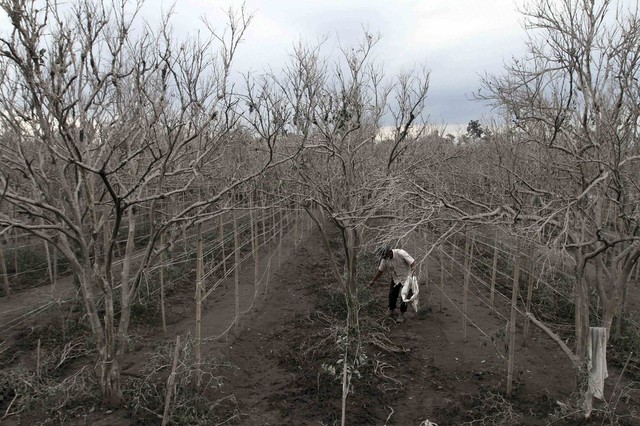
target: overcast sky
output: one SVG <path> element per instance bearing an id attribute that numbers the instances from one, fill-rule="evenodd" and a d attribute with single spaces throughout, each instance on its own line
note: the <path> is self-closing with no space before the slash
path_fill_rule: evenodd
<path id="1" fill-rule="evenodd" d="M 469 120 L 489 118 L 492 112 L 483 104 L 470 100 L 471 94 L 479 88 L 479 75 L 486 73 L 500 73 L 505 60 L 523 54 L 525 33 L 521 25 L 522 17 L 516 10 L 523 0 L 268 0 L 245 0 L 246 7 L 254 16 L 237 59 L 236 69 L 243 72 L 249 70 L 260 71 L 268 68 L 279 69 L 285 62 L 293 44 L 300 39 L 314 41 L 324 35 L 339 37 L 342 43 L 347 44 L 361 36 L 363 26 L 383 36 L 374 53 L 384 64 L 387 76 L 401 69 L 424 64 L 431 72 L 431 84 L 428 99 L 428 110 L 431 125 L 447 125 L 447 131 L 465 130 Z M 174 23 L 180 31 L 195 28 L 200 16 L 205 16 L 213 22 L 222 22 L 223 12 L 230 6 L 239 7 L 243 2 L 231 0 L 176 0 Z M 167 8 L 172 2 L 147 1 L 143 15 L 152 19 L 160 14 L 160 4 Z"/>
<path id="2" fill-rule="evenodd" d="M 464 129 L 470 120 L 488 118 L 492 113 L 482 104 L 468 99 L 479 86 L 479 74 L 500 73 L 506 60 L 523 54 L 525 33 L 521 25 L 522 18 L 516 9 L 524 0 L 245 0 L 246 8 L 255 15 L 237 57 L 236 70 L 243 72 L 250 70 L 258 72 L 270 68 L 277 70 L 282 67 L 293 44 L 301 39 L 313 42 L 324 35 L 328 35 L 348 45 L 362 35 L 362 26 L 383 36 L 374 53 L 384 64 L 387 76 L 402 69 L 424 64 L 431 72 L 431 84 L 428 99 L 430 123 L 438 126 L 446 124 L 449 132 Z M 243 3 L 238 0 L 176 0 L 173 23 L 179 33 L 193 32 L 201 26 L 200 19 L 204 15 L 212 23 L 223 23 L 224 11 L 231 6 L 238 9 Z M 162 9 L 166 11 L 173 2 L 168 0 L 146 0 L 142 15 L 146 20 L 158 22 Z M 8 28 L 7 17 L 1 16 L 0 23 L 4 33 Z"/>

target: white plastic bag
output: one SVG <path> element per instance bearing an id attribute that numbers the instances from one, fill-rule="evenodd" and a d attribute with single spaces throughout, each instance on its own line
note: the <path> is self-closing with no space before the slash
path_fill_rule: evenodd
<path id="1" fill-rule="evenodd" d="M 401 290 L 401 295 L 403 303 L 411 303 L 412 306 L 415 312 L 418 312 L 419 305 L 419 301 L 418 297 L 419 293 L 419 289 L 418 280 L 416 276 L 412 276 L 403 282 L 403 286 Z M 409 299 L 408 295 L 410 290 L 412 291 L 412 295 Z"/>

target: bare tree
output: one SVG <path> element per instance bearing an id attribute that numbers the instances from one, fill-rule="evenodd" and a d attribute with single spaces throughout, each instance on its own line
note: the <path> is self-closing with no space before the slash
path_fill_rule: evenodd
<path id="1" fill-rule="evenodd" d="M 0 120 L 3 131 L 0 140 L 0 198 L 0 226 L 3 233 L 12 228 L 23 229 L 55 246 L 68 260 L 81 289 L 87 317 L 96 340 L 101 385 L 105 403 L 111 406 L 121 405 L 120 370 L 125 351 L 131 307 L 145 270 L 173 242 L 169 238 L 159 247 L 160 236 L 175 226 L 187 227 L 203 217 L 219 214 L 225 207 L 225 195 L 284 159 L 273 156 L 272 146 L 266 145 L 266 156 L 241 150 L 248 136 L 237 130 L 240 117 L 238 98 L 229 82 L 233 57 L 251 17 L 244 12 L 229 12 L 227 30 L 218 34 L 211 25 L 209 38 L 190 38 L 179 43 L 172 34 L 168 15 L 157 32 L 136 18 L 142 3 L 79 1 L 61 7 L 57 2 L 0 1 L 11 22 L 10 32 L 0 37 Z M 126 247 L 121 269 L 115 270 L 116 248 L 125 233 Z M 136 245 L 140 225 L 149 237 L 145 245 Z M 225 155 L 246 165 L 230 164 Z M 8 215 L 8 208 L 16 208 L 17 216 Z"/>
<path id="2" fill-rule="evenodd" d="M 344 275 L 335 260 L 333 269 L 336 279 L 346 290 L 349 312 L 353 313 L 357 306 L 356 269 L 358 253 L 362 246 L 362 234 L 367 223 L 387 207 L 383 201 L 396 181 L 389 169 L 400 161 L 408 143 L 414 139 L 413 127 L 422 125 L 425 100 L 428 89 L 429 73 L 425 71 L 401 74 L 396 80 L 385 80 L 383 70 L 370 57 L 380 37 L 366 32 L 356 47 L 341 47 L 342 60 L 331 63 L 321 58 L 321 47 L 299 46 L 294 53 L 294 62 L 288 70 L 285 91 L 294 105 L 292 109 L 295 119 L 291 127 L 291 132 L 304 138 L 306 150 L 295 164 L 296 181 L 305 200 L 305 206 L 320 226 L 322 220 L 315 214 L 321 211 L 342 235 L 345 263 Z M 390 118 L 395 122 L 391 140 L 381 144 L 380 138 L 385 122 Z M 357 315 L 350 318 L 350 326 L 357 326 Z M 327 240 L 325 227 L 319 226 Z M 314 214 L 311 208 L 319 208 Z"/>
<path id="3" fill-rule="evenodd" d="M 371 221 L 388 214 L 385 210 L 400 193 L 396 193 L 395 167 L 403 157 L 407 147 L 421 130 L 424 106 L 429 84 L 429 73 L 425 71 L 404 73 L 394 80 L 385 78 L 381 68 L 373 60 L 373 51 L 380 37 L 366 32 L 361 41 L 353 47 L 339 46 L 340 58 L 334 61 L 327 60 L 322 53 L 327 39 L 314 46 L 300 44 L 295 47 L 290 65 L 279 75 L 271 74 L 269 81 L 250 102 L 259 118 L 256 129 L 263 137 L 285 131 L 290 139 L 302 144 L 305 149 L 291 166 L 289 174 L 284 176 L 290 196 L 299 201 L 311 216 L 322 234 L 336 282 L 344 289 L 348 315 L 347 319 L 343 390 L 343 418 L 349 386 L 348 363 L 357 358 L 360 346 L 358 311 L 357 264 L 363 245 L 363 232 Z M 341 236 L 343 257 L 333 251 L 329 243 L 333 230 Z M 394 123 L 390 140 L 381 143 L 382 130 L 386 122 Z M 273 125 L 274 121 L 286 123 L 283 129 Z M 264 109 L 261 104 L 272 105 Z"/>
<path id="4" fill-rule="evenodd" d="M 511 122 L 511 128 L 500 142 L 494 137 L 495 159 L 502 181 L 495 179 L 492 183 L 503 200 L 495 199 L 492 204 L 476 198 L 475 211 L 507 217 L 546 242 L 570 253 L 573 259 L 576 282 L 576 358 L 580 364 L 583 360 L 589 324 L 590 283 L 594 284 L 600 300 L 601 325 L 609 330 L 620 307 L 624 290 L 629 284 L 629 277 L 640 256 L 639 204 L 640 199 L 638 125 L 640 114 L 640 18 L 637 7 L 630 11 L 612 0 L 594 1 L 565 0 L 561 2 L 536 1 L 524 11 L 530 36 L 528 56 L 509 65 L 504 76 L 487 76 L 483 83 L 485 92 L 478 96 L 504 110 Z"/>

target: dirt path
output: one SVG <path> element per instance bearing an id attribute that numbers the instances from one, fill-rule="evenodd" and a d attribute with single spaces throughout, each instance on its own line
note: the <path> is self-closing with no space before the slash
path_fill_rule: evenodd
<path id="1" fill-rule="evenodd" d="M 410 350 L 407 356 L 381 352 L 380 359 L 395 367 L 387 374 L 404 384 L 391 406 L 387 408 L 390 424 L 417 424 L 428 419 L 441 425 L 454 424 L 462 418 L 464 401 L 485 392 L 504 393 L 506 385 L 505 319 L 489 308 L 486 295 L 469 294 L 469 316 L 475 324 L 468 324 L 466 341 L 462 329 L 462 289 L 458 284 L 463 278 L 455 275 L 446 282 L 442 310 L 439 306 L 440 294 L 435 270 L 430 272 L 433 281 L 422 287 L 421 302 L 426 313 L 408 315 L 409 319 L 406 324 L 390 324 L 390 337 L 394 343 Z M 309 401 L 285 401 L 282 395 L 296 387 L 294 375 L 279 364 L 274 354 L 286 351 L 289 344 L 287 327 L 291 327 L 293 317 L 308 317 L 313 310 L 314 297 L 310 287 L 317 281 L 331 279 L 318 234 L 310 234 L 296 250 L 289 242 L 282 256 L 280 269 L 273 272 L 266 296 L 261 291 L 257 309 L 245 316 L 239 337 L 209 345 L 212 352 L 220 351 L 237 369 L 222 387 L 222 393 L 233 394 L 239 402 L 242 415 L 241 424 L 254 425 L 304 424 L 319 424 L 320 419 L 305 416 L 304 407 Z M 533 327 L 527 349 L 518 340 L 516 358 L 516 396 L 531 400 L 531 413 L 548 408 L 539 404 L 550 404 L 573 390 L 573 375 L 570 364 L 557 345 Z M 229 283 L 207 307 L 203 328 L 207 336 L 214 337 L 227 327 L 233 316 L 233 288 Z M 244 295 L 252 292 L 253 267 L 247 264 L 243 269 Z M 382 308 L 386 303 L 387 288 L 382 284 L 376 288 L 376 296 Z M 283 416 L 283 406 L 291 410 Z M 259 270 L 266 267 L 264 257 Z"/>
<path id="2" fill-rule="evenodd" d="M 396 343 L 410 349 L 410 355 L 397 376 L 407 387 L 400 393 L 391 418 L 398 424 L 416 424 L 427 419 L 440 425 L 455 424 L 462 412 L 463 404 L 483 393 L 490 392 L 498 394 L 506 392 L 506 345 L 502 333 L 505 329 L 505 322 L 480 302 L 470 297 L 468 314 L 478 328 L 471 324 L 467 324 L 467 339 L 464 338 L 462 318 L 462 293 L 456 285 L 445 286 L 445 290 L 451 299 L 446 299 L 441 312 L 439 308 L 440 289 L 435 290 L 432 283 L 431 309 L 427 315 L 410 314 L 407 322 L 396 327 L 393 333 Z M 527 348 L 523 348 L 521 340 L 517 342 L 516 365 L 516 394 L 531 399 L 533 406 L 540 399 L 559 398 L 561 394 L 569 395 L 573 387 L 573 375 L 570 363 L 560 349 L 534 329 Z M 390 358 L 389 362 L 402 361 Z"/>
<path id="3" fill-rule="evenodd" d="M 497 311 L 490 307 L 488 291 L 471 286 L 468 298 L 468 318 L 466 339 L 464 335 L 462 273 L 455 271 L 446 275 L 443 295 L 440 289 L 440 265 L 430 261 L 429 282 L 421 285 L 420 299 L 423 312 L 417 314 L 410 312 L 406 323 L 394 326 L 393 334 L 396 343 L 410 349 L 410 355 L 407 360 L 392 359 L 388 361 L 404 361 L 403 367 L 397 374 L 406 386 L 399 394 L 390 419 L 396 424 L 418 424 L 426 419 L 441 425 L 456 424 L 464 419 L 463 406 L 472 399 L 487 393 L 502 394 L 506 391 L 507 343 L 505 336 L 507 320 L 505 313 L 510 312 L 507 303 L 496 300 Z M 533 419 L 527 419 L 527 424 L 531 424 L 538 409 L 548 410 L 548 407 L 535 407 L 541 401 L 551 403 L 572 391 L 574 381 L 572 367 L 565 354 L 546 336 L 532 326 L 527 347 L 523 347 L 521 324 L 517 322 L 519 338 L 516 343 L 515 396 L 531 400 Z M 485 407 L 478 407 L 480 417 L 489 415 Z"/>
<path id="4" fill-rule="evenodd" d="M 80 289 L 73 284 L 73 277 L 70 273 L 58 277 L 55 284 L 51 283 L 14 292 L 10 297 L 0 297 L 0 341 L 9 337 L 15 330 L 27 327 L 42 321 L 42 316 L 47 316 L 49 312 L 66 303 L 75 300 L 80 294 Z M 145 253 L 146 248 L 134 250 L 131 258 L 132 262 L 132 267 L 139 264 Z M 113 266 L 114 275 L 120 274 L 122 268 L 123 258 L 114 261 Z M 211 231 L 217 232 L 217 225 L 210 225 L 202 231 L 204 235 Z M 193 239 L 196 235 L 189 235 L 186 239 Z M 43 278 L 43 281 L 48 281 L 48 278 Z M 176 241 L 183 241 L 184 237 Z M 46 270 L 42 274 L 47 275 Z"/>
<path id="5" fill-rule="evenodd" d="M 224 280 L 204 303 L 202 321 L 203 357 L 220 355 L 233 366 L 234 373 L 226 377 L 220 392 L 222 396 L 233 395 L 239 404 L 243 424 L 268 425 L 281 425 L 283 421 L 278 410 L 273 408 L 271 399 L 291 384 L 292 374 L 280 367 L 274 353 L 287 344 L 285 333 L 281 333 L 293 317 L 300 315 L 308 315 L 313 306 L 312 292 L 307 288 L 314 283 L 312 278 L 328 273 L 322 266 L 326 259 L 321 247 L 321 240 L 315 233 L 305 235 L 302 242 L 296 246 L 291 233 L 283 239 L 281 250 L 274 244 L 260 252 L 258 268 L 261 281 L 258 286 L 254 286 L 254 261 L 251 257 L 241 264 L 239 279 L 240 309 L 243 314 L 236 333 L 235 319 L 235 280 L 233 275 Z M 187 296 L 183 298 L 183 319 L 170 325 L 166 334 L 154 332 L 144 337 L 148 344 L 128 356 L 124 374 L 136 374 L 143 368 L 151 350 L 161 341 L 168 343 L 174 341 L 176 335 L 184 336 L 195 333 L 195 308 L 192 289 L 185 292 Z M 208 287 L 214 284 L 209 280 Z"/>
<path id="6" fill-rule="evenodd" d="M 319 240 L 311 238 L 305 241 L 295 252 L 295 256 L 290 260 L 283 262 L 281 269 L 276 273 L 263 309 L 253 314 L 245 323 L 245 327 L 240 337 L 236 339 L 227 347 L 220 348 L 225 357 L 238 367 L 235 375 L 229 376 L 221 392 L 234 394 L 240 403 L 243 424 L 262 425 L 280 425 L 286 423 L 279 410 L 274 407 L 274 398 L 290 388 L 295 377 L 278 363 L 276 355 L 288 346 L 286 324 L 290 324 L 295 316 L 309 316 L 313 306 L 312 292 L 309 288 L 314 282 L 308 278 L 324 273 L 318 261 L 323 255 L 319 249 Z"/>
<path id="7" fill-rule="evenodd" d="M 75 297 L 76 291 L 73 285 L 71 276 L 63 277 L 54 285 L 46 285 L 21 291 L 13 294 L 9 297 L 4 297 L 0 298 L 0 339 L 4 340 L 16 330 L 28 326 L 34 322 L 40 321 L 39 315 L 47 312 L 53 309 L 60 304 Z"/>

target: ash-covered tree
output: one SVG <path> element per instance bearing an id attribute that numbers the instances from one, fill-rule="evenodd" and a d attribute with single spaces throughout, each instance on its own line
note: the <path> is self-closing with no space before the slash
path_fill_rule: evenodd
<path id="1" fill-rule="evenodd" d="M 505 195 L 501 205 L 474 205 L 486 212 L 499 211 L 522 229 L 571 256 L 574 262 L 576 315 L 575 320 L 576 345 L 573 359 L 577 367 L 581 368 L 585 353 L 589 327 L 595 321 L 589 317 L 591 285 L 595 288 L 599 301 L 599 323 L 609 331 L 614 317 L 619 311 L 625 289 L 630 283 L 630 275 L 640 256 L 640 151 L 638 122 L 640 118 L 640 17 L 637 9 L 625 7 L 623 3 L 610 0 L 589 1 L 569 0 L 561 2 L 536 1 L 524 11 L 529 35 L 529 54 L 508 66 L 504 76 L 486 76 L 482 98 L 504 111 L 510 119 L 511 126 L 503 142 L 494 144 L 496 165 L 503 179 L 492 181 L 497 193 Z"/>
<path id="2" fill-rule="evenodd" d="M 346 290 L 350 327 L 357 326 L 357 291 L 356 270 L 358 254 L 362 248 L 362 234 L 368 224 L 386 211 L 393 202 L 396 173 L 395 167 L 400 163 L 407 148 L 423 131 L 424 110 L 429 84 L 429 72 L 421 69 L 401 73 L 391 79 L 385 79 L 382 68 L 373 61 L 372 54 L 380 36 L 365 33 L 360 43 L 353 47 L 340 47 L 341 58 L 334 62 L 322 59 L 319 47 L 300 46 L 295 52 L 294 62 L 288 72 L 287 89 L 294 101 L 292 110 L 295 120 L 291 130 L 294 135 L 305 136 L 305 151 L 294 164 L 296 183 L 301 190 L 310 214 L 310 207 L 318 208 L 342 236 L 345 264 L 343 272 L 333 261 L 335 278 Z M 391 118 L 389 137 L 383 141 L 381 137 L 385 121 Z M 321 218 L 314 216 L 319 225 Z"/>
<path id="3" fill-rule="evenodd" d="M 640 20 L 637 9 L 629 9 L 614 1 L 588 1 L 569 0 L 561 2 L 536 1 L 528 6 L 525 15 L 530 38 L 528 56 L 511 62 L 504 75 L 484 77 L 481 99 L 489 102 L 508 117 L 508 121 L 481 144 L 463 144 L 449 148 L 450 161 L 418 170 L 410 176 L 416 195 L 427 204 L 440 206 L 431 222 L 441 225 L 440 238 L 469 226 L 496 226 L 520 239 L 554 248 L 558 256 L 569 255 L 572 260 L 575 279 L 575 345 L 572 349 L 558 336 L 551 333 L 574 364 L 579 378 L 583 378 L 589 326 L 596 325 L 605 327 L 609 335 L 614 317 L 619 314 L 625 292 L 631 284 L 631 274 L 640 257 L 640 137 L 638 123 L 640 119 Z M 415 212 L 411 219 L 416 226 L 424 223 L 424 217 Z"/>
<path id="4" fill-rule="evenodd" d="M 286 131 L 287 139 L 303 144 L 304 150 L 282 176 L 289 196 L 300 203 L 312 217 L 323 236 L 336 282 L 344 289 L 347 308 L 346 341 L 344 358 L 343 409 L 342 417 L 344 422 L 346 400 L 349 388 L 350 368 L 361 349 L 359 333 L 357 270 L 358 257 L 364 245 L 363 232 L 374 220 L 389 219 L 389 211 L 401 193 L 392 189 L 397 187 L 396 168 L 406 154 L 407 149 L 423 131 L 424 110 L 429 84 L 429 73 L 423 69 L 401 73 L 394 78 L 384 78 L 382 68 L 373 61 L 373 51 L 380 37 L 366 32 L 355 46 L 339 46 L 339 57 L 333 61 L 322 54 L 327 40 L 314 46 L 300 44 L 295 47 L 291 62 L 281 75 L 271 75 L 252 99 L 253 113 L 258 115 L 256 130 L 263 135 Z M 340 234 L 342 256 L 334 252 L 329 243 L 333 230 Z M 386 123 L 388 128 L 386 141 L 380 140 Z M 282 130 L 276 124 L 282 120 L 287 124 Z"/>
<path id="5" fill-rule="evenodd" d="M 106 405 L 121 406 L 120 370 L 125 353 L 132 304 L 146 269 L 171 243 L 170 238 L 160 247 L 160 236 L 176 226 L 187 227 L 203 216 L 214 216 L 224 209 L 225 194 L 277 163 L 270 144 L 265 150 L 242 155 L 242 133 L 234 131 L 240 116 L 237 107 L 239 99 L 229 82 L 232 61 L 250 18 L 243 12 L 229 13 L 226 31 L 217 32 L 208 24 L 209 34 L 178 41 L 172 34 L 169 14 L 156 32 L 138 18 L 141 2 L 74 1 L 69 3 L 1 0 L 0 5 L 12 25 L 0 35 L 0 225 L 3 232 L 17 227 L 55 246 L 69 262 L 80 287 L 86 315 L 96 341 L 100 382 Z M 116 269 L 118 240 L 127 240 L 121 268 Z M 136 245 L 143 223 L 146 243 Z M 230 165 L 230 158 L 244 163 Z"/>

